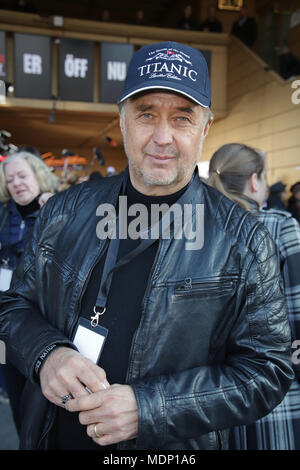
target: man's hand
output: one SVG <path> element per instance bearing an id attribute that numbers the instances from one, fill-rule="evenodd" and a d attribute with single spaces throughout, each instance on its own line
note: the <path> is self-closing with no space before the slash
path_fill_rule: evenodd
<path id="1" fill-rule="evenodd" d="M 68 401 L 66 405 L 68 411 L 80 411 L 79 416 L 80 423 L 87 426 L 87 434 L 98 444 L 104 446 L 135 438 L 137 434 L 138 426 L 138 410 L 135 395 L 131 387 L 127 385 L 114 384 L 107 389 L 96 392 L 88 396 L 83 396 L 80 398 Z M 95 425 L 97 434 L 101 437 L 97 437 L 95 433 Z"/>
<path id="2" fill-rule="evenodd" d="M 70 393 L 76 398 L 89 395 L 85 387 L 86 386 L 94 393 L 109 387 L 106 377 L 105 371 L 88 359 L 83 356 L 78 352 L 68 347 L 59 347 L 49 354 L 49 356 L 40 370 L 40 382 L 43 394 L 48 400 L 57 405 L 62 406 L 61 397 Z"/>

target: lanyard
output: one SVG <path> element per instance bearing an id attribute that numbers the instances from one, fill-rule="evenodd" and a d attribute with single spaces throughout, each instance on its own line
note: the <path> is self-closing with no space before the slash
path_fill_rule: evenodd
<path id="1" fill-rule="evenodd" d="M 116 222 L 116 238 L 111 239 L 109 245 L 104 266 L 99 289 L 94 310 L 95 316 L 91 316 L 91 325 L 94 327 L 98 325 L 99 317 L 105 313 L 107 301 L 112 280 L 112 273 L 128 263 L 156 242 L 159 237 L 143 240 L 137 247 L 122 258 L 117 263 L 117 259 L 119 250 L 120 241 L 118 237 L 119 229 L 123 222 L 122 217 L 122 213 L 120 210 Z M 126 190 L 126 186 L 129 172 L 127 166 L 124 176 L 122 186 L 121 194 L 124 195 Z"/>
<path id="2" fill-rule="evenodd" d="M 116 222 L 116 237 L 110 240 L 102 275 L 99 289 L 94 310 L 94 316 L 91 316 L 91 326 L 96 327 L 99 321 L 99 317 L 105 313 L 107 301 L 112 280 L 112 274 L 121 267 L 127 264 L 153 244 L 159 239 L 160 230 L 155 230 L 156 236 L 151 238 L 149 228 L 147 236 L 137 247 L 123 257 L 117 262 L 117 260 L 119 249 L 120 241 L 118 237 L 119 229 L 123 222 L 122 217 L 122 211 L 119 210 L 119 213 Z M 174 217 L 171 206 L 167 212 L 163 215 L 162 219 L 168 220 L 169 226 L 172 224 Z M 124 176 L 122 186 L 121 195 L 125 194 L 129 172 L 127 166 Z M 189 189 L 194 185 L 190 184 L 185 194 L 179 199 L 184 201 L 190 193 Z M 195 174 L 190 182 L 191 184 L 195 179 Z M 157 226 L 162 222 L 158 221 Z"/>
<path id="3" fill-rule="evenodd" d="M 91 321 L 92 326 L 98 325 L 99 317 L 100 316 L 105 313 L 107 300 L 112 280 L 112 274 L 117 270 L 128 263 L 144 251 L 154 243 L 155 243 L 158 238 L 144 240 L 133 250 L 123 257 L 116 263 L 118 253 L 119 245 L 119 239 L 117 238 L 111 240 L 109 246 L 105 262 L 100 285 L 94 310 L 95 316 L 91 317 L 92 323 Z"/>

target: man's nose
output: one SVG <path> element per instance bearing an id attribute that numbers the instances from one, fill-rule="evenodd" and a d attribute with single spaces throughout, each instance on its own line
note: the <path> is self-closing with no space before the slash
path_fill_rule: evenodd
<path id="1" fill-rule="evenodd" d="M 153 141 L 158 145 L 163 146 L 171 144 L 173 141 L 173 131 L 170 125 L 167 121 L 162 120 L 155 124 L 153 135 Z"/>

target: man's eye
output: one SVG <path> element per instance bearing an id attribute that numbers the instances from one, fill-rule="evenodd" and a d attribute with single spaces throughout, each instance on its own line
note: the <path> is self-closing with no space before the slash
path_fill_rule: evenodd
<path id="1" fill-rule="evenodd" d="M 153 116 L 149 113 L 143 113 L 142 116 L 144 118 L 149 119 Z"/>
<path id="2" fill-rule="evenodd" d="M 183 121 L 189 121 L 189 118 L 184 116 L 178 116 L 177 119 Z"/>

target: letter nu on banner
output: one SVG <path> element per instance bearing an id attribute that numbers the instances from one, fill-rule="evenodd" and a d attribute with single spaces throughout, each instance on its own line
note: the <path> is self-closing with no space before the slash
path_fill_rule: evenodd
<path id="1" fill-rule="evenodd" d="M 116 62 L 108 61 L 107 66 L 107 79 L 110 80 L 120 81 L 124 81 L 126 77 L 126 63 L 124 62 Z"/>

